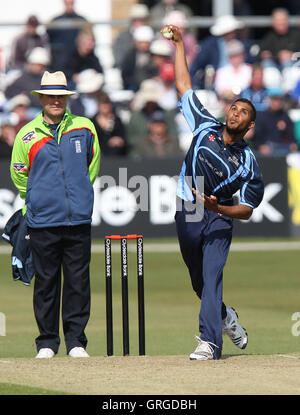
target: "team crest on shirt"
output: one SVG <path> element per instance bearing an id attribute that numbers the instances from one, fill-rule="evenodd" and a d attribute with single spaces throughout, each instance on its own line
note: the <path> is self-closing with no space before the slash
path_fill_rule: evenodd
<path id="1" fill-rule="evenodd" d="M 30 142 L 31 141 L 36 138 L 35 131 L 32 131 L 28 133 L 23 137 L 22 136 L 22 141 L 26 144 Z"/>
<path id="2" fill-rule="evenodd" d="M 20 163 L 14 163 L 13 166 L 14 171 L 19 172 L 25 172 L 27 171 L 27 167 L 26 164 Z"/>
<path id="3" fill-rule="evenodd" d="M 213 134 L 212 133 L 209 137 L 209 141 L 211 142 L 215 140 L 216 136 Z"/>
<path id="4" fill-rule="evenodd" d="M 81 151 L 81 144 L 80 140 L 75 140 L 75 147 L 76 153 L 81 153 L 82 149 Z"/>

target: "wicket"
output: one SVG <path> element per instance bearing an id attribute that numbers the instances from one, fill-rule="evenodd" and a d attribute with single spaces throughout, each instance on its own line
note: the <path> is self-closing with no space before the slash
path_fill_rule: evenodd
<path id="1" fill-rule="evenodd" d="M 120 240 L 121 258 L 121 270 L 122 292 L 122 314 L 123 336 L 123 355 L 125 356 L 130 354 L 129 349 L 129 321 L 128 298 L 128 264 L 127 241 L 134 239 L 137 241 L 137 273 L 138 295 L 138 314 L 139 336 L 139 355 L 145 355 L 145 327 L 144 292 L 144 269 L 143 246 L 143 235 L 130 234 L 125 236 L 117 235 L 113 235 L 105 236 L 105 266 L 106 288 L 106 322 L 107 344 L 107 355 L 109 356 L 113 355 L 113 314 L 112 291 L 112 267 L 111 244 L 111 240 Z"/>

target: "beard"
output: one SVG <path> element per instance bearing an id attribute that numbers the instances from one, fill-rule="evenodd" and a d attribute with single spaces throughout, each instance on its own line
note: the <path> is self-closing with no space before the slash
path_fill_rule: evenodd
<path id="1" fill-rule="evenodd" d="M 226 125 L 226 129 L 229 134 L 232 135 L 239 135 L 244 136 L 246 133 L 248 129 L 249 128 L 241 127 L 242 126 L 233 127 L 233 128 Z"/>

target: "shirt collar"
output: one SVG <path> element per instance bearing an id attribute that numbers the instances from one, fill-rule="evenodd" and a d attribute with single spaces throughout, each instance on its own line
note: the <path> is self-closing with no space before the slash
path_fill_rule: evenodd
<path id="1" fill-rule="evenodd" d="M 242 150 L 249 145 L 243 140 L 245 139 L 240 139 L 240 140 L 232 144 L 226 144 L 231 148 L 237 150 Z M 224 146 L 225 144 L 223 138 L 223 131 L 225 127 L 225 125 L 224 125 L 220 132 L 220 136 L 219 137 L 223 144 Z"/>
<path id="2" fill-rule="evenodd" d="M 39 115 L 40 117 L 40 119 L 43 125 L 44 125 L 48 128 L 49 128 L 50 124 L 45 121 L 44 122 L 43 115 L 43 111 L 41 111 Z M 66 121 L 70 114 L 70 113 L 66 108 L 66 110 L 62 119 L 59 124 L 60 124 L 65 121 Z"/>

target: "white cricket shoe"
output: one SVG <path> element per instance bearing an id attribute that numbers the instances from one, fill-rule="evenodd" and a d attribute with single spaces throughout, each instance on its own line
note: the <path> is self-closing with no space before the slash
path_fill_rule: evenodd
<path id="1" fill-rule="evenodd" d="M 69 353 L 68 353 L 70 357 L 77 358 L 85 358 L 90 357 L 86 351 L 83 347 L 75 347 L 71 349 Z"/>
<path id="2" fill-rule="evenodd" d="M 49 348 L 41 348 L 35 358 L 41 359 L 44 358 L 53 358 L 55 354 L 53 350 Z"/>
<path id="3" fill-rule="evenodd" d="M 226 307 L 227 315 L 225 319 L 223 321 L 223 333 L 227 334 L 234 344 L 241 349 L 245 349 L 247 345 L 248 341 L 248 335 L 246 331 L 238 322 L 238 315 L 235 310 L 231 307 Z"/>
<path id="4" fill-rule="evenodd" d="M 210 342 L 205 341 L 200 338 L 201 337 L 195 336 L 195 337 L 198 342 L 198 344 L 194 352 L 189 355 L 190 360 L 209 360 L 213 359 L 213 353 L 214 351 L 211 345 L 217 347 L 217 346 Z"/>

